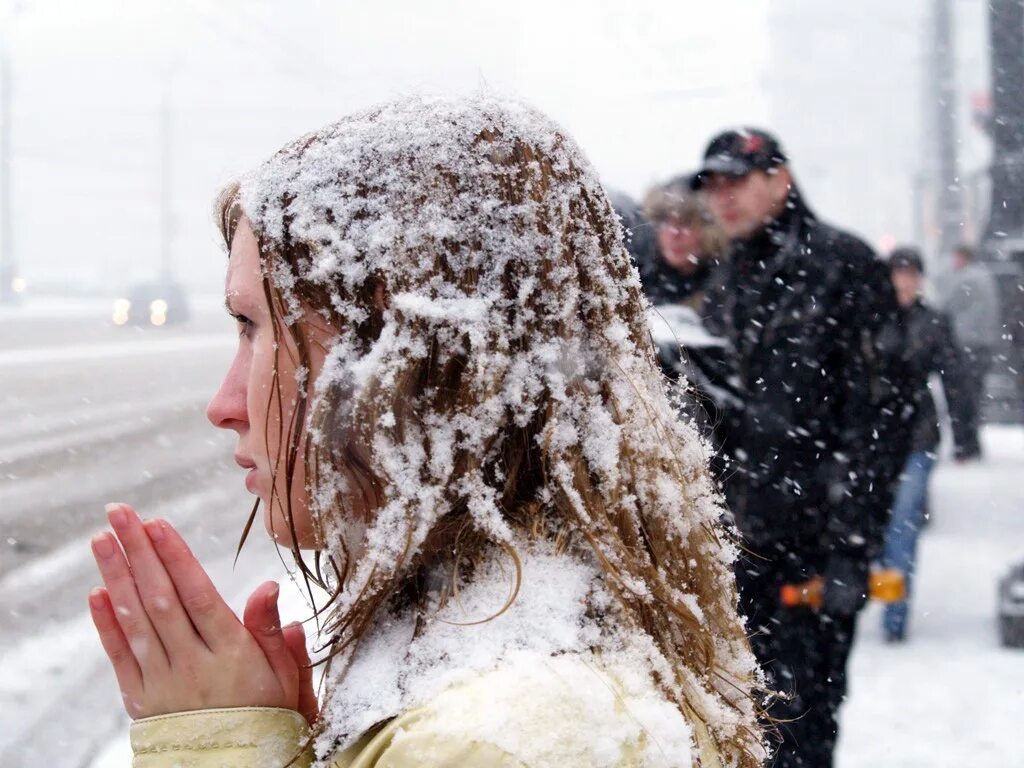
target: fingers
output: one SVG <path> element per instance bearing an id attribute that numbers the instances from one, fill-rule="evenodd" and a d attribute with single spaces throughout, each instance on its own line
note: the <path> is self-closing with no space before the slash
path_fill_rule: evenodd
<path id="1" fill-rule="evenodd" d="M 133 718 L 139 714 L 137 705 L 143 690 L 142 672 L 117 619 L 107 589 L 95 588 L 90 592 L 88 600 L 91 617 L 96 628 L 103 648 L 113 667 L 126 709 Z"/>
<path id="2" fill-rule="evenodd" d="M 283 628 L 285 643 L 294 660 L 298 667 L 299 675 L 299 689 L 298 710 L 306 719 L 312 727 L 318 716 L 319 710 L 316 692 L 313 685 L 313 671 L 306 644 L 306 638 L 304 629 L 300 623 L 295 622 Z"/>
<path id="3" fill-rule="evenodd" d="M 238 619 L 217 591 L 208 575 L 177 531 L 166 520 L 154 519 L 145 523 L 145 531 L 171 582 L 180 602 L 199 635 L 210 649 L 215 651 L 232 643 L 241 629 Z"/>
<path id="4" fill-rule="evenodd" d="M 297 701 L 298 693 L 299 672 L 295 661 L 285 641 L 277 605 L 280 587 L 274 582 L 266 582 L 254 591 L 247 602 L 244 613 L 243 623 L 260 647 L 289 699 Z"/>
<path id="5" fill-rule="evenodd" d="M 140 600 L 169 657 L 193 650 L 194 646 L 202 641 L 196 632 L 180 601 L 174 585 L 156 552 L 146 528 L 132 508 L 123 504 L 112 504 L 107 507 L 108 518 L 123 548 L 133 575 Z"/>
<path id="6" fill-rule="evenodd" d="M 122 632 L 140 669 L 159 669 L 169 663 L 161 641 L 146 612 L 139 597 L 134 579 L 120 546 L 111 534 L 103 532 L 92 538 L 92 551 L 106 588 L 116 621 Z"/>

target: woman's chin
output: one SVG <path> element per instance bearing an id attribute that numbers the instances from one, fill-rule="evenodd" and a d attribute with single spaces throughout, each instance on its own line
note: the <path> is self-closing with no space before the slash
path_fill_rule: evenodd
<path id="1" fill-rule="evenodd" d="M 314 533 L 298 525 L 294 533 L 286 520 L 276 509 L 272 515 L 265 513 L 264 521 L 267 534 L 278 546 L 285 547 L 289 549 L 316 550 L 321 548 Z M 264 504 L 264 510 L 269 508 Z"/>

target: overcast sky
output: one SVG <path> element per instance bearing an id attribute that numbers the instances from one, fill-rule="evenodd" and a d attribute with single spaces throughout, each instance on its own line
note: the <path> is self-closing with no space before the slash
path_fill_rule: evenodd
<path id="1" fill-rule="evenodd" d="M 269 0 L 132 0 L 24 0 L 21 11 L 3 22 L 10 44 L 14 76 L 14 161 L 16 250 L 23 274 L 37 281 L 70 274 L 85 282 L 140 278 L 153 271 L 158 244 L 160 93 L 169 93 L 175 258 L 188 283 L 216 282 L 222 267 L 209 222 L 210 201 L 221 183 L 255 164 L 289 139 L 364 105 L 416 91 L 455 93 L 487 89 L 519 95 L 544 109 L 576 136 L 608 184 L 638 195 L 651 183 L 694 166 L 708 135 L 727 123 L 764 120 L 768 110 L 759 85 L 767 49 L 761 0 L 608 3 L 525 0 L 497 3 L 445 0 L 426 2 L 280 2 Z M 720 45 L 726 33 L 736 50 L 726 55 Z"/>
<path id="2" fill-rule="evenodd" d="M 22 0 L 20 12 L 1 16 L 13 63 L 13 168 L 16 254 L 23 273 L 33 282 L 70 277 L 82 283 L 124 283 L 154 274 L 158 250 L 160 103 L 165 94 L 169 104 L 168 138 L 173 160 L 169 182 L 174 218 L 172 253 L 185 282 L 217 290 L 223 264 L 210 223 L 210 202 L 222 183 L 258 163 L 286 141 L 357 108 L 412 92 L 463 93 L 484 89 L 517 95 L 544 109 L 576 137 L 608 186 L 639 196 L 652 183 L 694 167 L 710 134 L 738 123 L 771 124 L 787 88 L 770 79 L 772 6 L 768 0 L 618 0 L 519 0 L 515 3 L 462 0 L 335 0 L 331 2 L 277 0 Z M 841 212 L 873 238 L 881 226 L 911 231 L 905 211 L 891 224 L 865 209 Z M 799 136 L 799 119 L 787 135 L 805 155 L 795 159 L 798 171 L 829 159 L 812 156 L 815 144 Z M 845 158 L 852 169 L 871 158 Z M 846 184 L 845 176 L 834 174 L 829 183 Z M 865 81 L 877 77 L 866 62 Z"/>

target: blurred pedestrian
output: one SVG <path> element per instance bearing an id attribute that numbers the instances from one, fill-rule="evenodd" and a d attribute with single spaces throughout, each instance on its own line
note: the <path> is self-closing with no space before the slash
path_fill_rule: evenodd
<path id="1" fill-rule="evenodd" d="M 913 382 L 913 395 L 917 411 L 912 431 L 911 451 L 904 466 L 893 504 L 891 517 L 886 531 L 882 563 L 884 567 L 897 569 L 903 574 L 907 595 L 906 599 L 886 605 L 883 621 L 884 635 L 889 642 L 905 640 L 911 584 L 915 566 L 918 535 L 924 525 L 927 488 L 936 457 L 940 436 L 937 412 L 928 380 L 930 374 L 939 373 L 950 412 L 956 454 L 961 456 L 971 440 L 970 404 L 965 402 L 966 371 L 950 323 L 944 315 L 925 304 L 922 297 L 924 267 L 920 252 L 911 246 L 893 250 L 889 260 L 891 278 L 897 294 L 903 349 L 900 359 L 907 380 Z"/>
<path id="2" fill-rule="evenodd" d="M 651 258 L 641 269 L 641 278 L 645 292 L 653 304 L 683 304 L 697 310 L 702 310 L 704 295 L 711 275 L 722 259 L 727 248 L 728 240 L 723 230 L 718 226 L 700 195 L 689 188 L 689 176 L 652 188 L 645 197 L 643 205 L 644 217 L 653 231 L 655 247 L 650 254 Z"/>
<path id="3" fill-rule="evenodd" d="M 879 552 L 889 503 L 871 489 L 892 487 L 898 465 L 875 444 L 881 427 L 879 398 L 886 382 L 876 349 L 876 335 L 895 318 L 896 301 L 884 266 L 864 242 L 816 219 L 796 186 L 778 140 L 761 129 L 726 130 L 711 141 L 692 186 L 705 191 L 713 215 L 732 241 L 720 278 L 712 280 L 706 303 L 707 321 L 735 346 L 742 405 L 726 446 L 737 464 L 727 484 L 728 501 L 750 554 L 736 567 L 740 598 L 754 646 L 776 689 L 786 695 L 770 708 L 782 735 L 776 766 L 830 767 L 837 733 L 836 714 L 845 694 L 845 669 L 854 634 L 856 615 L 865 600 L 869 562 Z M 821 608 L 782 605 L 781 587 L 816 580 L 824 582 Z"/>
<path id="4" fill-rule="evenodd" d="M 681 391 L 684 411 L 692 416 L 696 426 L 717 449 L 722 443 L 727 410 L 735 405 L 735 395 L 730 380 L 732 350 L 727 340 L 709 333 L 704 326 L 702 312 L 709 281 L 724 257 L 729 241 L 713 218 L 702 195 L 690 189 L 691 175 L 683 175 L 649 190 L 643 202 L 643 216 L 651 233 L 651 246 L 640 266 L 642 288 L 653 305 L 652 330 L 663 372 L 672 380 L 684 380 L 689 386 Z M 713 465 L 718 474 L 725 470 L 716 450 Z"/>
<path id="5" fill-rule="evenodd" d="M 968 244 L 960 244 L 953 253 L 953 272 L 939 286 L 939 308 L 951 318 L 955 335 L 965 362 L 967 401 L 972 404 L 968 444 L 964 447 L 963 458 L 980 458 L 981 451 L 978 433 L 985 377 L 992 365 L 994 348 L 998 343 L 1001 331 L 999 294 L 995 280 L 988 268 L 978 262 L 975 249 Z"/>

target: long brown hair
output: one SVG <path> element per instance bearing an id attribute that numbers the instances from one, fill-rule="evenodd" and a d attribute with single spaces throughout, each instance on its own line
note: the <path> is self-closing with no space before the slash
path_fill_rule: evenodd
<path id="1" fill-rule="evenodd" d="M 724 763 L 753 768 L 764 759 L 754 691 L 761 683 L 737 610 L 731 566 L 736 547 L 719 521 L 722 503 L 707 470 L 706 446 L 670 402 L 653 353 L 638 277 L 623 247 L 621 231 L 600 183 L 571 139 L 542 115 L 516 104 L 481 98 L 454 102 L 406 100 L 352 116 L 287 146 L 240 186 L 227 189 L 218 203 L 222 232 L 228 245 L 241 212 L 253 223 L 265 265 L 264 285 L 280 334 L 289 334 L 304 366 L 308 341 L 297 309 L 319 312 L 339 332 L 323 373 L 283 430 L 278 468 L 283 509 L 290 509 L 287 488 L 302 460 L 326 548 L 311 566 L 294 550 L 303 574 L 331 588 L 323 625 L 332 653 L 348 656 L 396 597 L 408 593 L 427 564 L 473 562 L 495 549 L 542 537 L 592 556 L 617 601 L 616 619 L 648 634 L 669 664 L 672 679 L 657 679 L 690 721 L 710 734 Z M 356 562 L 337 524 L 354 492 L 373 498 L 367 537 L 378 549 Z"/>

